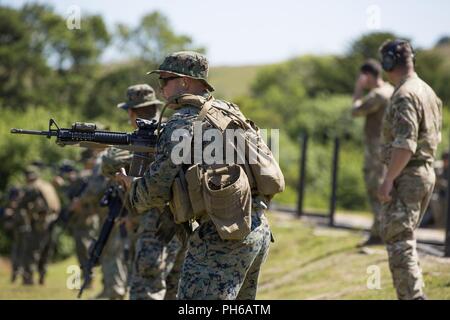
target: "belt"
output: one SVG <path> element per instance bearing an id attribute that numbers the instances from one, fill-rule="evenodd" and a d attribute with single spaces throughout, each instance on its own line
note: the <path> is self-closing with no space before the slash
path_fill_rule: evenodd
<path id="1" fill-rule="evenodd" d="M 424 166 L 430 163 L 431 162 L 429 162 L 425 160 L 411 160 L 407 163 L 406 167 L 417 167 Z"/>

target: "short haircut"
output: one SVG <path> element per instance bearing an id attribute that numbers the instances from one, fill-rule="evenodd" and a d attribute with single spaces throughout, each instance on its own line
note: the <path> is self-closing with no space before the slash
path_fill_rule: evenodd
<path id="1" fill-rule="evenodd" d="M 379 78 L 380 77 L 382 73 L 382 69 L 381 65 L 377 60 L 373 59 L 367 59 L 362 65 L 359 71 L 365 74 L 370 74 L 374 76 L 375 78 Z"/>
<path id="2" fill-rule="evenodd" d="M 415 54 L 413 49 L 410 43 L 406 40 L 396 39 L 398 40 L 394 40 L 388 39 L 390 40 L 385 41 L 380 48 L 381 55 L 385 55 L 388 51 L 392 51 L 397 57 L 398 65 L 406 66 L 408 63 L 413 64 L 414 62 Z"/>

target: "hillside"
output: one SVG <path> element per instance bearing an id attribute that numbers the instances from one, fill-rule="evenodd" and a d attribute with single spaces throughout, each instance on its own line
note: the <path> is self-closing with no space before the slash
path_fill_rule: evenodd
<path id="1" fill-rule="evenodd" d="M 248 95 L 250 91 L 250 87 L 258 72 L 267 65 L 255 65 L 253 66 L 232 66 L 212 67 L 209 73 L 209 77 L 210 81 L 216 90 L 216 96 L 225 98 L 231 100 L 236 97 L 244 95 Z"/>

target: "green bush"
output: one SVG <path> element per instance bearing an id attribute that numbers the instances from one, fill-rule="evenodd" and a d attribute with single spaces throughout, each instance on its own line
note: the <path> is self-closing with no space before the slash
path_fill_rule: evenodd
<path id="1" fill-rule="evenodd" d="M 75 159 L 81 151 L 80 148 L 68 147 L 63 148 L 55 144 L 55 139 L 48 140 L 43 136 L 19 135 L 14 135 L 9 132 L 12 127 L 39 130 L 48 130 L 48 123 L 50 118 L 55 118 L 61 127 L 70 127 L 75 120 L 84 120 L 76 111 L 65 108 L 54 109 L 50 108 L 37 107 L 35 108 L 28 108 L 24 111 L 13 110 L 6 108 L 0 108 L 2 115 L 0 122 L 0 162 L 2 165 L 0 168 L 0 174 L 3 178 L 0 182 L 0 189 L 3 191 L 8 184 L 15 183 L 23 181 L 22 173 L 22 169 L 32 162 L 38 160 L 46 164 L 56 164 L 64 158 Z"/>

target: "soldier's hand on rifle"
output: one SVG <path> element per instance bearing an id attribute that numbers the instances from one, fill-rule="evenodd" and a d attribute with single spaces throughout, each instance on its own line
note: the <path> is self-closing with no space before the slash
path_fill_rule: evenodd
<path id="1" fill-rule="evenodd" d="M 124 189 L 128 190 L 131 186 L 132 180 L 133 182 L 133 177 L 128 176 L 126 173 L 125 169 L 122 167 L 119 172 L 117 172 L 115 176 L 115 180 L 121 184 L 124 188 Z"/>

